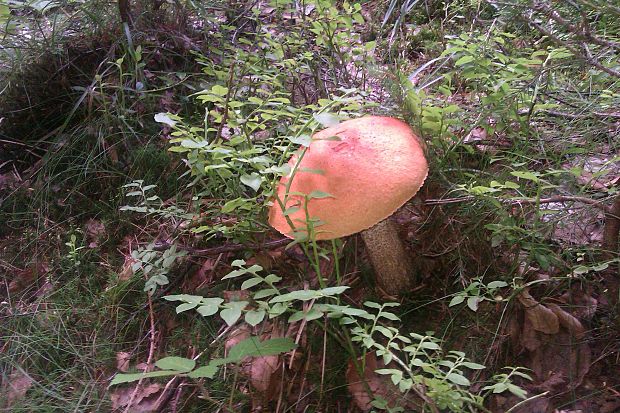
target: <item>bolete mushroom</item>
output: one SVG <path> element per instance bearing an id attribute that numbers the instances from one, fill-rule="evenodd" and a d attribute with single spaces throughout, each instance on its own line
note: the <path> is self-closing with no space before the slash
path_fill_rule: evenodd
<path id="1" fill-rule="evenodd" d="M 418 192 L 429 172 L 422 145 L 409 126 L 402 121 L 388 117 L 366 116 L 356 119 L 345 121 L 316 133 L 304 154 L 297 153 L 289 161 L 292 172 L 282 178 L 277 189 L 277 198 L 270 210 L 269 222 L 276 230 L 289 237 L 310 232 L 318 240 L 334 239 L 360 232 L 365 244 L 375 272 L 378 286 L 390 295 L 399 295 L 411 287 L 413 281 L 410 260 L 399 238 L 394 224 L 387 218 Z"/>

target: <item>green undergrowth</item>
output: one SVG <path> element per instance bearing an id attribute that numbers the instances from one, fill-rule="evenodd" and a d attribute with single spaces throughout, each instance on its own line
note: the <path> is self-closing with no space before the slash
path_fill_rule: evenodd
<path id="1" fill-rule="evenodd" d="M 4 381 L 25 371 L 33 384 L 10 411 L 110 411 L 113 397 L 138 382 L 167 384 L 174 376 L 190 389 L 177 399 L 181 411 L 249 411 L 259 405 L 284 411 L 330 411 L 358 401 L 346 388 L 359 373 L 390 384 L 370 397 L 375 411 L 488 411 L 501 394 L 513 405 L 538 393 L 540 378 L 515 367 L 528 363 L 508 331 L 510 319 L 524 320 L 518 296 L 527 290 L 546 304 L 578 285 L 602 300 L 614 300 L 602 280 L 617 262 L 603 257 L 598 243 L 558 233 L 574 216 L 576 206 L 590 215 L 580 219 L 602 225 L 604 217 L 588 212 L 593 201 L 607 205 L 618 195 L 612 180 L 620 142 L 613 112 L 619 105 L 618 79 L 583 63 L 570 49 L 517 20 L 520 9 L 483 2 L 389 1 L 374 9 L 373 2 L 309 1 L 305 11 L 288 2 L 272 2 L 268 9 L 236 2 L 150 8 L 139 3 L 140 17 L 130 31 L 131 44 L 107 13 L 91 16 L 93 29 L 72 49 L 76 37 L 54 38 L 54 48 L 68 52 L 49 66 L 55 69 L 75 54 L 85 60 L 64 73 L 72 82 L 33 94 L 35 103 L 6 97 L 18 95 L 14 77 L 7 76 L 10 93 L 0 99 L 18 128 L 6 131 L 13 158 L 0 159 L 0 172 L 21 174 L 0 197 L 1 272 L 4 278 L 0 362 Z M 400 303 L 373 291 L 373 275 L 359 239 L 317 243 L 311 235 L 321 224 L 310 218 L 286 250 L 261 246 L 274 240 L 266 220 L 279 178 L 296 172 L 286 162 L 293 152 L 303 157 L 315 131 L 364 114 L 398 115 L 412 125 L 425 144 L 431 172 L 419 196 L 395 215 L 419 276 L 415 291 L 405 293 Z M 296 346 L 296 358 L 287 362 L 277 387 L 261 394 L 243 369 L 242 356 L 252 345 L 277 356 Z M 614 336 L 604 324 L 617 322 L 615 310 L 605 306 L 604 315 L 580 322 L 597 333 L 586 341 Z M 49 75 L 43 50 L 12 64 L 40 79 Z M 142 376 L 138 369 L 154 347 L 151 371 Z M 87 2 L 63 8 L 80 14 L 99 3 Z M 254 337 L 231 346 L 230 337 L 241 332 Z M 561 401 L 567 405 L 589 394 L 575 391 Z M 379 359 L 376 371 L 364 371 L 369 356 Z M 118 356 L 127 352 L 131 362 L 119 372 Z M 559 196 L 593 200 L 552 202 L 544 199 Z M 234 245 L 234 249 L 209 255 L 208 249 Z M 18 281 L 29 272 L 39 274 L 22 286 Z M 329 197 L 318 189 L 306 199 Z M 40 117 L 32 115 L 44 105 L 52 106 Z M 96 43 L 95 57 L 82 50 Z M 115 28 L 104 37 L 99 29 Z M 153 316 L 157 338 L 151 338 Z"/>

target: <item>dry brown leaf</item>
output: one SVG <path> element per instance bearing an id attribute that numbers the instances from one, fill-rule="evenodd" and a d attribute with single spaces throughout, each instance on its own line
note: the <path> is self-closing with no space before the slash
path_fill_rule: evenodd
<path id="1" fill-rule="evenodd" d="M 127 372 L 129 369 L 129 362 L 131 357 L 130 353 L 126 352 L 119 352 L 116 354 L 117 370 L 118 370 L 122 372 Z"/>
<path id="2" fill-rule="evenodd" d="M 138 261 L 132 257 L 131 254 L 127 254 L 125 255 L 124 256 L 124 262 L 120 272 L 118 273 L 119 281 L 126 281 L 130 279 L 134 274 L 134 272 L 132 268 L 132 265 Z"/>
<path id="3" fill-rule="evenodd" d="M 17 402 L 25 397 L 27 391 L 31 388 L 33 381 L 31 377 L 21 369 L 14 369 L 12 373 L 3 380 L 0 389 L 0 401 L 5 400 L 0 405 L 6 408 L 9 408 Z"/>
<path id="4" fill-rule="evenodd" d="M 0 174 L 0 190 L 7 190 L 7 194 L 8 190 L 15 186 L 15 185 L 19 180 L 17 176 L 12 172 L 11 172 L 4 174 Z"/>
<path id="5" fill-rule="evenodd" d="M 243 325 L 238 328 L 234 330 L 230 333 L 229 337 L 225 343 L 225 347 L 226 353 L 233 347 L 242 341 L 250 337 L 250 330 L 247 325 Z"/>
<path id="6" fill-rule="evenodd" d="M 557 316 L 561 326 L 566 329 L 569 333 L 579 339 L 583 338 L 585 333 L 585 329 L 579 320 L 559 307 L 558 305 L 550 303 L 548 306 L 554 313 Z"/>
<path id="7" fill-rule="evenodd" d="M 153 383 L 146 385 L 141 385 L 132 401 L 129 411 L 133 413 L 146 413 L 160 411 L 161 406 L 160 405 L 159 397 L 163 388 L 159 383 Z M 118 387 L 111 391 L 110 394 L 113 409 L 115 410 L 127 407 L 131 400 L 133 394 L 136 390 L 136 385 L 129 387 Z"/>
<path id="8" fill-rule="evenodd" d="M 495 413 L 503 413 L 507 411 L 511 408 L 513 408 L 512 413 L 553 413 L 553 407 L 549 398 L 545 397 L 539 397 L 526 402 L 519 398 L 506 392 L 499 395 L 494 395 L 491 399 L 491 411 Z M 518 403 L 518 407 L 514 408 Z"/>
<path id="9" fill-rule="evenodd" d="M 469 132 L 469 133 L 463 140 L 464 143 L 469 143 L 483 141 L 487 139 L 487 132 L 485 128 L 478 126 L 474 128 Z"/>
<path id="10" fill-rule="evenodd" d="M 207 285 L 212 281 L 214 276 L 213 272 L 218 262 L 218 259 L 210 258 L 204 260 L 202 264 L 198 270 L 184 282 L 183 289 L 190 291 L 196 291 L 203 288 Z"/>
<path id="11" fill-rule="evenodd" d="M 579 286 L 575 285 L 560 297 L 563 302 L 571 305 L 571 311 L 573 315 L 579 319 L 590 320 L 595 314 L 598 308 L 598 300 L 593 297 L 590 292 L 586 291 Z"/>
<path id="12" fill-rule="evenodd" d="M 34 284 L 42 277 L 49 272 L 50 269 L 46 261 L 43 259 L 22 270 L 17 270 L 14 274 L 13 278 L 9 284 L 9 291 L 12 295 L 23 291 L 29 288 Z"/>
<path id="13" fill-rule="evenodd" d="M 555 393 L 578 387 L 590 368 L 591 351 L 587 343 L 581 342 L 585 332 L 585 328 L 577 318 L 557 305 L 552 303 L 543 306 L 526 291 L 517 296 L 524 308 L 525 318 L 520 331 L 519 342 L 528 352 L 527 366 L 534 372 L 538 383 L 534 388 L 540 392 L 547 391 L 551 392 L 550 398 Z"/>
<path id="14" fill-rule="evenodd" d="M 252 401 L 253 408 L 260 409 L 265 402 L 277 399 L 279 391 L 281 387 L 283 376 L 283 365 L 282 356 L 275 356 L 247 357 L 241 362 L 240 372 L 243 376 L 248 378 L 253 389 L 257 391 L 259 397 L 253 398 Z M 251 331 L 246 325 L 235 330 L 225 344 L 225 348 L 227 352 L 232 347 L 242 341 L 250 337 Z M 261 341 L 282 336 L 281 332 L 271 325 L 271 330 L 265 333 L 260 336 Z M 270 326 L 263 326 L 267 329 Z"/>
<path id="15" fill-rule="evenodd" d="M 85 227 L 86 237 L 88 244 L 88 248 L 97 248 L 105 236 L 105 226 L 99 221 L 92 218 L 86 221 Z"/>
<path id="16" fill-rule="evenodd" d="M 266 356 L 262 357 L 254 357 L 250 362 L 249 370 L 250 381 L 253 387 L 261 393 L 268 394 L 270 389 L 273 389 L 272 383 L 277 380 L 275 376 L 281 365 L 281 361 L 279 356 Z M 273 397 L 269 397 L 270 400 Z"/>
<path id="17" fill-rule="evenodd" d="M 539 333 L 533 328 L 531 321 L 527 318 L 525 318 L 519 337 L 520 343 L 523 347 L 530 351 L 536 350 L 542 343 L 539 337 Z"/>
<path id="18" fill-rule="evenodd" d="M 540 303 L 531 296 L 527 290 L 523 290 L 518 296 L 518 298 L 525 310 L 526 317 L 531 323 L 534 330 L 547 334 L 556 334 L 559 330 L 559 322 L 558 318 L 554 312 Z"/>
<path id="19" fill-rule="evenodd" d="M 411 402 L 403 399 L 403 395 L 395 385 L 390 381 L 389 376 L 380 375 L 374 372 L 378 369 L 384 368 L 385 364 L 375 356 L 374 352 L 368 352 L 365 356 L 363 379 L 359 374 L 354 362 L 349 360 L 346 376 L 348 390 L 352 397 L 355 405 L 364 412 L 368 411 L 372 408 L 371 403 L 374 398 L 368 394 L 367 389 L 370 389 L 375 398 L 380 397 L 386 400 L 390 406 L 402 405 L 404 401 L 410 407 L 414 405 Z M 359 359 L 358 363 L 363 362 Z"/>

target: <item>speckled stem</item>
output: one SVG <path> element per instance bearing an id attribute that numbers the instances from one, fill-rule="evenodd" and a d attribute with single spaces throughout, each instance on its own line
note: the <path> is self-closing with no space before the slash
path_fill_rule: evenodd
<path id="1" fill-rule="evenodd" d="M 414 275 L 410 258 L 406 252 L 404 247 L 398 235 L 396 226 L 389 218 L 360 233 L 363 239 L 373 267 L 375 271 L 376 281 L 377 285 L 386 293 L 393 296 L 401 296 L 412 288 L 414 280 Z"/>

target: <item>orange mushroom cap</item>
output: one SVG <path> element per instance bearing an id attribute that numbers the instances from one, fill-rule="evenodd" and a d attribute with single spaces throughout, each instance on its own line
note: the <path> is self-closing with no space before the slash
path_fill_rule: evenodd
<path id="1" fill-rule="evenodd" d="M 408 200 L 416 194 L 427 176 L 428 168 L 422 145 L 409 126 L 400 120 L 388 117 L 368 116 L 346 121 L 316 133 L 297 168 L 290 185 L 288 198 L 284 196 L 292 173 L 281 178 L 269 216 L 269 224 L 287 237 L 293 238 L 296 232 L 307 233 L 306 208 L 313 225 L 315 238 L 319 240 L 339 238 L 365 230 L 391 215 Z M 300 154 L 295 154 L 288 163 L 293 171 Z M 307 197 L 314 191 L 320 191 L 332 196 L 317 193 L 318 197 Z M 282 205 L 286 199 L 284 209 L 288 212 L 285 217 Z M 288 223 L 287 215 L 294 228 Z"/>

